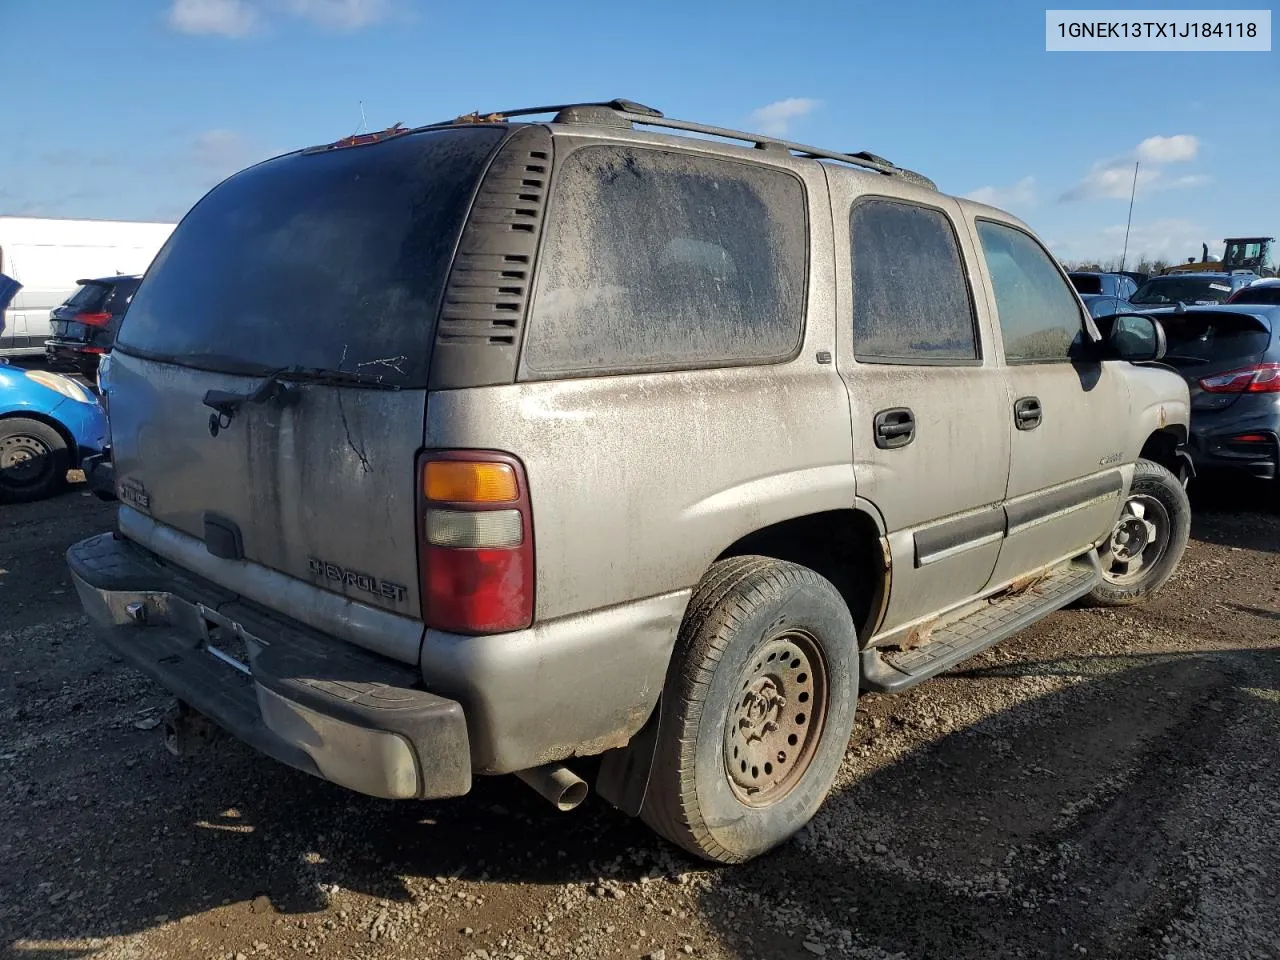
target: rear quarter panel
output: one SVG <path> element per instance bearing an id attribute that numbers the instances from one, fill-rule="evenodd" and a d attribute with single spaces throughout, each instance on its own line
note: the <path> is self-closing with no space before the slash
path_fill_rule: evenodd
<path id="1" fill-rule="evenodd" d="M 536 619 L 541 621 L 662 594 L 694 585 L 718 555 L 745 533 L 792 517 L 855 504 L 847 394 L 832 362 L 818 363 L 817 352 L 835 350 L 831 220 L 825 181 L 816 165 L 796 163 L 792 168 L 805 180 L 810 227 L 807 321 L 798 357 L 780 364 L 558 380 L 432 393 L 427 410 L 425 446 L 499 449 L 521 457 L 529 478 L 536 554 Z"/>

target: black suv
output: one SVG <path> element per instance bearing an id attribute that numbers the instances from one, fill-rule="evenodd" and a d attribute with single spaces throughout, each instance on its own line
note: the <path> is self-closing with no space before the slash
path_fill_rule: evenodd
<path id="1" fill-rule="evenodd" d="M 107 278 L 78 280 L 79 287 L 65 302 L 51 311 L 50 316 L 53 337 L 46 342 L 46 358 L 51 366 L 73 366 L 89 379 L 95 379 L 100 357 L 111 349 L 121 318 L 141 282 L 141 277 L 136 275 L 119 275 Z"/>

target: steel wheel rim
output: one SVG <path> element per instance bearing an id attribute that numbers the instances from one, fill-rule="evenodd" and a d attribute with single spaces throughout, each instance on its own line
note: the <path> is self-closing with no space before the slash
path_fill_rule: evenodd
<path id="1" fill-rule="evenodd" d="M 40 482 L 52 467 L 52 452 L 45 443 L 33 436 L 20 434 L 0 439 L 0 481 L 11 487 L 32 486 Z"/>
<path id="2" fill-rule="evenodd" d="M 753 807 L 766 807 L 786 797 L 803 777 L 812 762 L 825 725 L 828 699 L 827 669 L 820 646 L 810 633 L 792 628 L 766 641 L 757 649 L 738 680 L 734 700 L 729 707 L 724 737 L 724 761 L 729 784 L 738 801 Z"/>
<path id="3" fill-rule="evenodd" d="M 1172 528 L 1168 510 L 1157 498 L 1140 493 L 1130 497 L 1124 504 L 1120 516 L 1099 556 L 1104 578 L 1114 585 L 1127 585 L 1136 581 L 1158 563 L 1167 552 Z"/>

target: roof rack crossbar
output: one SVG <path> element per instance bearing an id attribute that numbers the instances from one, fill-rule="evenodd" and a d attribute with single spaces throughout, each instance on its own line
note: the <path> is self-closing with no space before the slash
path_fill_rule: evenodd
<path id="1" fill-rule="evenodd" d="M 704 134 L 721 138 L 756 144 L 777 144 L 803 157 L 829 159 L 864 167 L 882 174 L 891 175 L 902 170 L 895 165 L 868 160 L 846 153 L 828 150 L 779 138 L 701 123 L 668 118 L 654 119 L 622 111 L 624 118 L 642 124 Z"/>
<path id="2" fill-rule="evenodd" d="M 659 111 L 633 101 L 622 99 L 616 99 L 608 101 L 580 102 L 503 110 L 490 112 L 477 112 L 432 126 L 448 125 L 459 121 L 480 118 L 496 117 L 504 119 L 544 114 L 553 114 L 575 107 L 605 107 L 620 112 L 648 118 L 660 118 L 664 115 Z"/>
<path id="3" fill-rule="evenodd" d="M 853 153 L 829 150 L 785 139 L 694 122 L 664 117 L 656 119 L 623 111 L 618 111 L 623 118 L 639 124 L 662 128 L 681 130 L 763 146 L 780 146 L 801 157 L 831 160 L 859 167 L 887 176 L 901 176 L 907 179 L 923 182 L 936 189 L 932 181 L 920 174 L 899 166 L 868 152 Z"/>
<path id="4" fill-rule="evenodd" d="M 782 147 L 801 157 L 831 160 L 890 176 L 899 176 L 937 188 L 930 179 L 869 152 L 841 152 L 765 135 L 667 117 L 660 111 L 629 100 L 616 99 L 608 101 L 585 102 L 522 108 L 485 114 L 479 112 L 431 126 L 443 126 L 461 122 L 499 122 L 508 118 L 557 113 L 576 107 L 604 107 L 614 110 L 620 118 L 641 125 L 689 132 L 752 144 L 758 147 Z"/>

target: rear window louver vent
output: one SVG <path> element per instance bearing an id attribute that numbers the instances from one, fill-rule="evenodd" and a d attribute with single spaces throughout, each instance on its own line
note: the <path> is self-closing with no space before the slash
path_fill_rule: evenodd
<path id="1" fill-rule="evenodd" d="M 514 382 L 520 341 L 530 296 L 534 262 L 542 227 L 551 167 L 552 139 L 545 127 L 529 126 L 516 131 L 493 161 L 477 193 L 472 212 L 460 240 L 443 299 L 432 360 L 431 388 L 443 389 Z"/>

